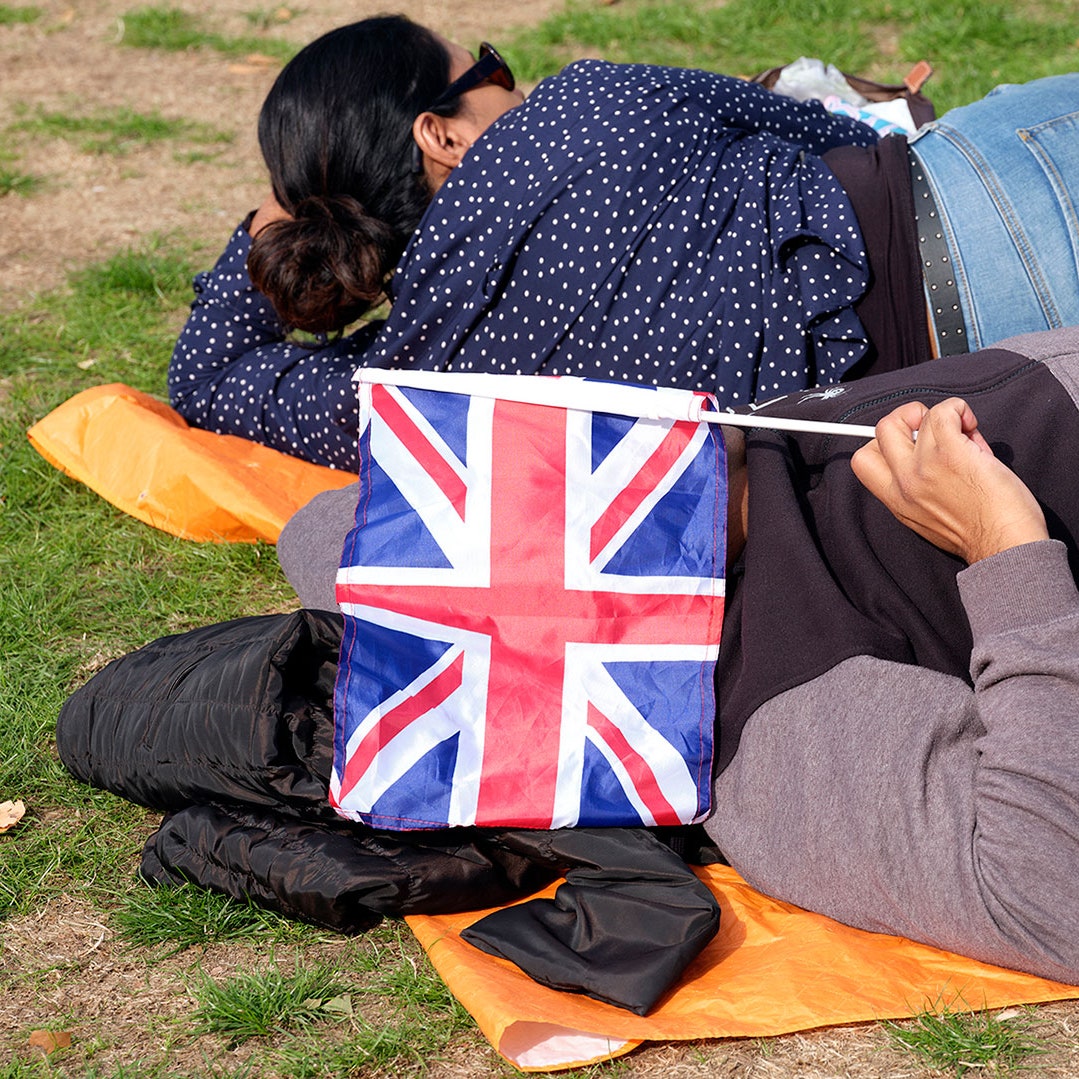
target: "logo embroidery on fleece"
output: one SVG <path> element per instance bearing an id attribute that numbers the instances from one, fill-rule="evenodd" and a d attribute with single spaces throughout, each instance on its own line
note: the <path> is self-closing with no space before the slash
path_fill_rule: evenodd
<path id="1" fill-rule="evenodd" d="M 802 394 L 799 400 L 803 402 L 816 399 L 825 400 L 830 400 L 844 393 L 847 387 L 836 385 L 825 388 L 821 390 Z"/>

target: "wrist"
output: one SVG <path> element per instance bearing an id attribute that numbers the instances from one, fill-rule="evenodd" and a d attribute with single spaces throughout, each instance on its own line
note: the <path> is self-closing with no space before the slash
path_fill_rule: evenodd
<path id="1" fill-rule="evenodd" d="M 959 572 L 956 578 L 962 600 L 975 640 L 988 635 L 1013 631 L 1029 625 L 1042 624 L 1074 613 L 1079 600 L 1069 565 L 1067 547 L 1059 541 L 1050 540 L 1010 549 Z"/>
<path id="2" fill-rule="evenodd" d="M 985 534 L 970 544 L 963 554 L 964 560 L 970 565 L 1016 547 L 1049 539 L 1049 533 L 1043 517 L 1036 519 L 1026 519 L 1007 522 L 991 530 L 987 530 Z"/>

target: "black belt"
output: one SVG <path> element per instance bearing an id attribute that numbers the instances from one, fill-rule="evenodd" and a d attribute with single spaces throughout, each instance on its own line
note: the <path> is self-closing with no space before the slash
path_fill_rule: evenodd
<path id="1" fill-rule="evenodd" d="M 937 353 L 942 356 L 966 352 L 970 349 L 951 257 L 940 220 L 937 205 L 921 164 L 913 148 L 908 147 L 916 226 L 923 279 L 926 291 L 930 323 L 935 339 Z"/>

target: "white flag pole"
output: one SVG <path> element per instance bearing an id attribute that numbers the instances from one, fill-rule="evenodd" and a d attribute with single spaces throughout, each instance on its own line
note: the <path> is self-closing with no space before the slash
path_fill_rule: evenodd
<path id="1" fill-rule="evenodd" d="M 667 387 L 659 388 L 586 379 L 574 376 L 527 376 L 464 372 L 441 372 L 371 368 L 359 368 L 354 376 L 355 381 L 456 393 L 565 408 L 618 414 L 662 421 L 679 420 L 814 434 L 827 434 L 872 439 L 876 434 L 872 426 L 748 414 L 708 411 L 705 404 L 713 398 L 689 391 Z"/>
<path id="2" fill-rule="evenodd" d="M 871 439 L 875 437 L 875 428 L 871 426 L 844 423 L 785 418 L 754 414 L 748 414 L 701 412 L 697 418 L 702 421 L 724 425 L 816 434 L 827 434 Z"/>

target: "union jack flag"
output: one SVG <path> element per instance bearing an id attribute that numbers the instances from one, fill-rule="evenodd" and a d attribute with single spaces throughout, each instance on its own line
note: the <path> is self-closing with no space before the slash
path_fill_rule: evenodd
<path id="1" fill-rule="evenodd" d="M 340 815 L 385 829 L 420 829 L 471 825 L 529 827 L 667 825 L 702 820 L 709 812 L 714 715 L 713 677 L 723 613 L 727 470 L 718 430 L 695 419 L 650 418 L 657 401 L 672 397 L 682 416 L 699 414 L 703 395 L 556 378 L 362 370 L 360 380 L 360 493 L 355 524 L 346 541 L 336 591 L 346 620 L 335 699 L 336 731 L 331 800 Z"/>

